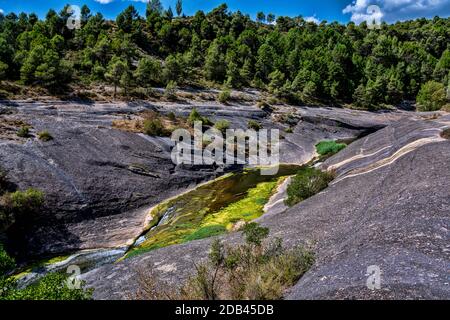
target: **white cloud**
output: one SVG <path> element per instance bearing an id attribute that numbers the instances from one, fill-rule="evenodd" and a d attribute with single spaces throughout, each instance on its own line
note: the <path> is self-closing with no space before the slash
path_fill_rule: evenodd
<path id="1" fill-rule="evenodd" d="M 315 16 L 317 15 L 312 15 L 314 16 L 305 17 L 304 20 L 308 22 L 311 22 L 316 24 L 320 24 L 322 22 Z"/>
<path id="2" fill-rule="evenodd" d="M 102 4 L 107 4 L 112 2 L 115 0 L 93 0 Z"/>
<path id="3" fill-rule="evenodd" d="M 383 21 L 390 23 L 423 17 L 429 18 L 437 15 L 442 17 L 446 17 L 450 15 L 450 0 L 357 0 L 354 1 L 343 9 L 343 14 L 351 14 L 351 20 L 358 24 L 362 22 L 379 18 Z M 380 12 L 368 12 L 369 5 L 376 5 L 380 8 Z"/>
<path id="4" fill-rule="evenodd" d="M 3 14 L 4 12 L 4 10 L 2 9 L 0 9 L 0 14 Z"/>

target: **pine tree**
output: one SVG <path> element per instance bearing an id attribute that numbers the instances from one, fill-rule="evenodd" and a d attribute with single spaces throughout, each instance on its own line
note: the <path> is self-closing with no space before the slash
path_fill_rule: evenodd
<path id="1" fill-rule="evenodd" d="M 183 10 L 182 5 L 182 0 L 177 0 L 176 5 L 176 12 L 178 17 L 181 16 Z"/>
<path id="2" fill-rule="evenodd" d="M 121 79 L 124 74 L 129 72 L 129 69 L 127 63 L 119 57 L 118 56 L 114 56 L 108 65 L 107 72 L 105 76 L 108 81 L 111 81 L 114 86 L 114 98 L 116 98 L 117 90 L 117 86 L 120 85 Z"/>

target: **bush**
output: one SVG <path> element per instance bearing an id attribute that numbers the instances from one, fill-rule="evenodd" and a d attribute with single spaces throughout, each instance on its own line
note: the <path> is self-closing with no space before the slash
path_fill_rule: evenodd
<path id="1" fill-rule="evenodd" d="M 333 175 L 327 172 L 323 172 L 320 170 L 308 167 L 303 167 L 293 178 L 287 189 L 287 193 L 288 197 L 285 202 L 288 206 L 292 206 L 318 193 L 327 187 L 329 183 L 333 180 Z"/>
<path id="2" fill-rule="evenodd" d="M 174 121 L 176 120 L 176 116 L 174 112 L 169 112 L 171 113 L 168 113 L 167 117 L 170 121 Z"/>
<path id="3" fill-rule="evenodd" d="M 441 83 L 434 81 L 430 81 L 424 84 L 423 84 L 417 96 L 417 110 L 422 112 L 429 111 L 435 111 L 439 110 L 446 104 L 447 100 L 445 86 Z"/>
<path id="4" fill-rule="evenodd" d="M 448 129 L 444 129 L 441 134 L 441 136 L 442 138 L 450 140 L 450 128 L 446 128 Z"/>
<path id="5" fill-rule="evenodd" d="M 256 121 L 255 120 L 251 120 L 249 121 L 248 122 L 248 128 L 250 129 L 254 129 L 252 130 L 258 131 L 262 129 L 262 125 Z"/>
<path id="6" fill-rule="evenodd" d="M 43 205 L 44 201 L 44 195 L 41 191 L 33 189 L 29 189 L 25 191 L 17 191 L 12 193 L 8 193 L 2 196 L 1 201 L 1 207 L 3 207 L 3 210 L 15 216 L 20 216 L 28 213 L 32 213 L 37 211 Z"/>
<path id="7" fill-rule="evenodd" d="M 29 286 L 23 289 L 18 289 L 13 286 L 11 288 L 11 282 L 9 289 L 5 295 L 0 295 L 0 299 L 9 300 L 88 300 L 92 299 L 93 290 L 84 288 L 85 284 L 82 282 L 79 289 L 73 289 L 68 286 L 67 277 L 64 273 L 50 273 L 45 276 L 36 283 Z"/>
<path id="8" fill-rule="evenodd" d="M 148 119 L 144 121 L 144 133 L 150 136 L 165 136 L 166 134 L 164 127 L 160 119 L 158 118 L 154 118 L 156 119 Z"/>
<path id="9" fill-rule="evenodd" d="M 226 89 L 226 90 L 221 91 L 218 97 L 218 99 L 221 103 L 225 104 L 226 103 L 230 100 L 231 96 L 231 94 L 230 90 Z"/>
<path id="10" fill-rule="evenodd" d="M 222 132 L 223 134 L 227 131 L 226 130 L 230 128 L 230 122 L 226 120 L 219 120 L 219 121 L 215 123 L 214 127 L 218 130 Z"/>
<path id="11" fill-rule="evenodd" d="M 329 156 L 333 155 L 337 153 L 346 147 L 347 145 L 342 143 L 338 143 L 334 141 L 322 141 L 316 145 L 316 150 L 319 155 L 324 156 Z"/>
<path id="12" fill-rule="evenodd" d="M 8 271 L 12 270 L 15 266 L 15 262 L 14 258 L 10 257 L 6 251 L 5 250 L 2 244 L 0 244 L 0 277 L 7 273 Z M 0 289 L 1 291 L 1 286 Z"/>
<path id="13" fill-rule="evenodd" d="M 28 214 L 32 214 L 38 211 L 42 205 L 44 201 L 44 196 L 42 192 L 32 189 L 30 189 L 24 192 L 20 191 L 5 194 L 0 197 L 0 232 L 7 230 L 10 226 L 14 224 L 17 219 L 22 217 Z"/>
<path id="14" fill-rule="evenodd" d="M 17 136 L 24 138 L 28 138 L 30 135 L 30 128 L 27 126 L 22 126 L 17 132 Z"/>
<path id="15" fill-rule="evenodd" d="M 7 190 L 9 183 L 7 180 L 6 175 L 6 174 L 1 168 L 0 170 L 0 195 Z"/>
<path id="16" fill-rule="evenodd" d="M 158 280 L 158 276 L 152 271 L 141 270 L 138 277 L 139 287 L 136 299 L 211 300 L 224 299 L 239 300 L 272 300 L 281 299 L 285 290 L 296 283 L 301 277 L 314 263 L 314 257 L 311 252 L 302 248 L 295 248 L 289 251 L 283 248 L 281 240 L 277 239 L 266 244 L 263 243 L 270 231 L 254 222 L 244 227 L 245 244 L 226 247 L 217 239 L 211 245 L 208 262 L 195 266 L 195 273 L 179 289 Z"/>
<path id="17" fill-rule="evenodd" d="M 197 109 L 195 108 L 193 108 L 188 118 L 188 124 L 192 126 L 196 122 L 202 122 L 203 125 L 212 125 L 211 121 L 205 117 L 201 116 Z"/>
<path id="18" fill-rule="evenodd" d="M 53 139 L 52 135 L 46 130 L 39 132 L 38 135 L 39 139 L 45 142 L 47 142 Z"/>
<path id="19" fill-rule="evenodd" d="M 174 100 L 177 98 L 176 93 L 177 83 L 173 81 L 169 81 L 166 87 L 164 94 L 165 97 L 170 100 Z"/>

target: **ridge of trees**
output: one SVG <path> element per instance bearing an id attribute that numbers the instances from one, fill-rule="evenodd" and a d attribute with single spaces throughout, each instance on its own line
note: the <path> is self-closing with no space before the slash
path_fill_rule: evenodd
<path id="1" fill-rule="evenodd" d="M 171 81 L 181 85 L 193 85 L 223 84 L 231 88 L 253 87 L 268 91 L 277 97 L 297 102 L 322 101 L 353 104 L 361 108 L 374 108 L 382 104 L 393 105 L 405 100 L 415 100 L 422 86 L 431 80 L 447 87 L 450 80 L 450 18 L 420 19 L 392 24 L 383 23 L 380 30 L 369 30 L 366 23 L 342 25 L 336 22 L 315 24 L 300 17 L 276 17 L 272 14 L 258 13 L 256 21 L 238 11 L 231 13 L 225 3 L 207 13 L 199 11 L 193 16 L 183 16 L 182 0 L 177 1 L 175 13 L 169 7 L 166 11 L 159 0 L 152 0 L 148 3 L 145 16 L 140 16 L 135 7 L 130 6 L 118 15 L 115 21 L 106 20 L 101 13 L 92 13 L 86 5 L 81 8 L 81 29 L 70 29 L 65 26 L 70 16 L 67 7 L 59 13 L 51 9 L 42 21 L 34 14 L 0 14 L 0 80 L 19 81 L 27 85 L 37 85 L 52 89 L 60 89 L 65 84 L 109 83 L 127 93 L 134 87 L 166 86 Z"/>

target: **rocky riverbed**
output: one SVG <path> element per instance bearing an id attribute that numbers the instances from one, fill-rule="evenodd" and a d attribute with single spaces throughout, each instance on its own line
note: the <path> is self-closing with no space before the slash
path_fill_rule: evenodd
<path id="1" fill-rule="evenodd" d="M 283 188 L 266 206 L 266 214 L 257 220 L 271 229 L 271 237 L 281 237 L 286 245 L 313 244 L 317 257 L 317 263 L 286 296 L 287 298 L 442 297 L 449 297 L 447 271 L 449 266 L 448 245 L 448 140 L 440 138 L 440 132 L 450 124 L 447 115 L 433 117 L 400 111 L 372 113 L 346 109 L 279 105 L 268 111 L 251 104 L 222 105 L 210 102 L 172 103 L 81 103 L 52 101 L 42 102 L 17 101 L 0 103 L 2 121 L 23 121 L 32 126 L 31 135 L 47 129 L 55 139 L 45 143 L 35 137 L 20 139 L 8 133 L 0 134 L 0 162 L 9 180 L 22 190 L 32 186 L 46 193 L 46 209 L 23 227 L 23 234 L 12 239 L 14 249 L 25 258 L 56 255 L 81 250 L 117 249 L 130 246 L 146 227 L 146 219 L 150 208 L 199 184 L 237 169 L 233 167 L 191 167 L 174 165 L 170 159 L 171 139 L 121 131 L 112 128 L 112 121 L 130 118 L 147 109 L 186 117 L 194 107 L 204 116 L 214 121 L 223 119 L 228 120 L 233 128 L 246 128 L 249 120 L 258 121 L 265 128 L 278 128 L 284 132 L 280 148 L 281 163 L 304 164 L 315 156 L 315 144 L 323 140 L 346 140 L 360 138 L 346 149 L 322 164 L 322 168 L 333 170 L 338 174 L 333 184 L 323 192 L 291 208 L 287 208 L 282 201 Z M 146 267 L 158 270 L 164 280 L 177 284 L 193 271 L 192 261 L 206 258 L 211 239 L 203 239 L 156 250 L 113 264 L 107 264 L 89 271 L 82 277 L 95 289 L 94 298 L 128 298 L 136 288 L 136 268 Z M 374 292 L 368 290 L 365 284 L 367 265 L 379 265 L 383 273 L 383 290 Z M 231 233 L 221 237 L 228 242 L 240 241 L 240 233 Z"/>

